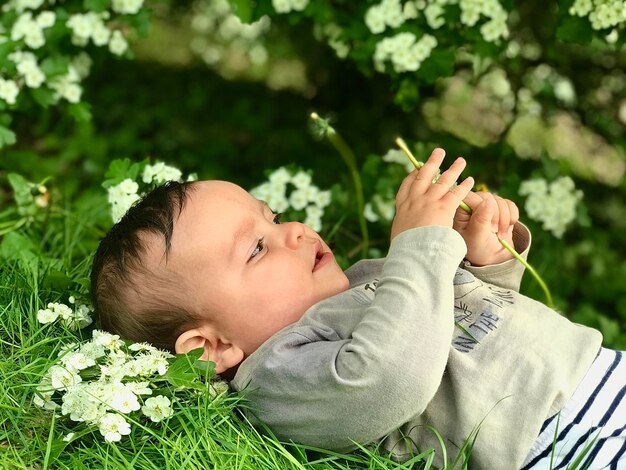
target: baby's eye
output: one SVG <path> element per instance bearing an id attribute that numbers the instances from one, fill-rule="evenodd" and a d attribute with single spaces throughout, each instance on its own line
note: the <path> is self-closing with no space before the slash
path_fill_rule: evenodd
<path id="1" fill-rule="evenodd" d="M 264 238 L 260 238 L 257 243 L 257 244 L 250 257 L 249 260 L 251 260 L 263 251 L 265 245 Z"/>
<path id="2" fill-rule="evenodd" d="M 282 216 L 282 213 L 275 213 L 273 219 L 273 223 L 275 224 L 279 224 L 281 223 L 280 220 Z"/>

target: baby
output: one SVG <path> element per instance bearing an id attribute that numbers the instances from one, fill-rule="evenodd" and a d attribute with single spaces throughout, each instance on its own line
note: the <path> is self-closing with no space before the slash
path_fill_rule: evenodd
<path id="1" fill-rule="evenodd" d="M 491 469 L 544 468 L 560 468 L 575 460 L 589 442 L 596 441 L 584 460 L 592 468 L 626 468 L 626 365 L 621 353 L 601 348 L 601 333 L 573 323 L 542 304 L 517 293 L 524 267 L 499 243 L 498 236 L 527 256 L 531 239 L 513 202 L 489 194 L 472 192 L 472 177 L 454 186 L 466 164 L 460 157 L 432 184 L 446 153 L 436 148 L 423 167 L 407 176 L 398 190 L 389 251 L 385 259 L 361 260 L 344 273 L 326 243 L 310 228 L 298 222 L 281 223 L 277 214 L 238 186 L 224 181 L 167 184 L 144 197 L 103 239 L 94 259 L 91 294 L 103 328 L 127 338 L 183 353 L 204 347 L 204 358 L 216 362 L 216 370 L 252 402 L 251 421 L 268 425 L 279 438 L 345 452 L 363 445 L 379 445 L 400 461 L 433 446 L 437 451 L 436 463 L 443 464 L 435 429 L 444 439 L 448 454 L 453 456 L 468 438 L 476 438 L 470 458 L 470 468 Z M 463 200 L 473 209 L 471 215 L 457 208 Z"/>

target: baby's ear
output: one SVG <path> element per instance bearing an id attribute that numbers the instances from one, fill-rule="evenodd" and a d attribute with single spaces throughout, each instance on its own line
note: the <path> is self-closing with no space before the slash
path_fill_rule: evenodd
<path id="1" fill-rule="evenodd" d="M 198 327 L 184 332 L 178 338 L 175 345 L 176 353 L 186 353 L 201 347 L 205 349 L 201 359 L 215 362 L 216 366 L 216 373 L 220 374 L 229 369 L 238 365 L 244 358 L 244 352 L 237 346 L 221 336 L 210 327 Z"/>

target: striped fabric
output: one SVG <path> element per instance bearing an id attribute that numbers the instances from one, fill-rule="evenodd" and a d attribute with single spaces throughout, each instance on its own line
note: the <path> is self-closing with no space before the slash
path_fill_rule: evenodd
<path id="1" fill-rule="evenodd" d="M 547 420 L 521 469 L 526 470 L 579 468 L 592 470 L 601 469 L 626 470 L 626 353 L 602 348 L 594 362 L 573 395 L 559 414 Z M 572 467 L 587 445 L 595 440 L 595 442 L 578 466 Z M 553 448 L 556 435 L 556 444 Z"/>

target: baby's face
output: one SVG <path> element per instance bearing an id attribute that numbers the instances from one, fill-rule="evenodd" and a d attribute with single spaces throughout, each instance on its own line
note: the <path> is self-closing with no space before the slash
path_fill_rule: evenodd
<path id="1" fill-rule="evenodd" d="M 348 288 L 348 279 L 336 262 L 331 250 L 315 231 L 303 224 L 295 222 L 280 223 L 267 205 L 256 199 L 237 185 L 222 181 L 197 182 L 175 224 L 168 266 L 184 276 L 197 309 L 210 311 L 213 324 L 249 355 L 274 333 L 298 320 L 310 306 Z"/>

